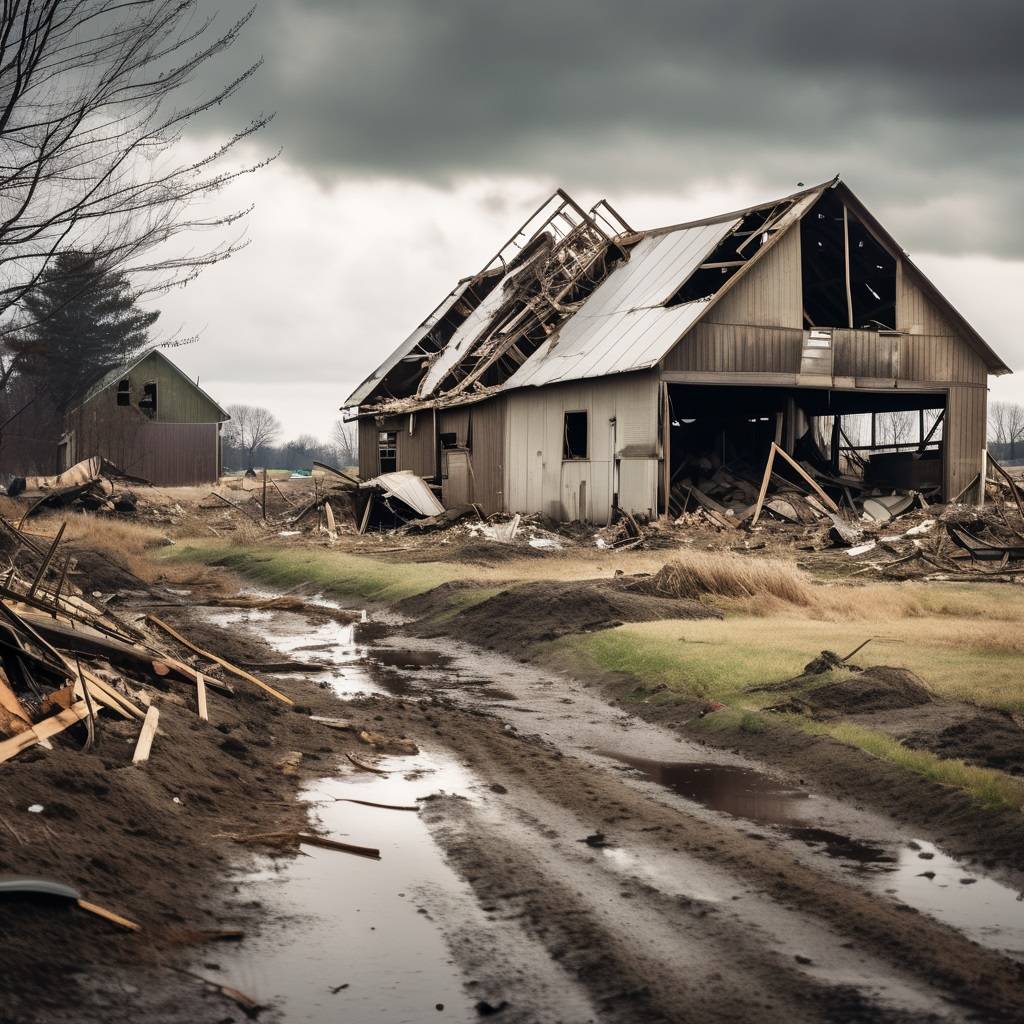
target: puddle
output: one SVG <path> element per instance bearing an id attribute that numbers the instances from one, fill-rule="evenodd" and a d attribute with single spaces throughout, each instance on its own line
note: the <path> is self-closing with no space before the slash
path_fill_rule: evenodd
<path id="1" fill-rule="evenodd" d="M 895 864 L 874 872 L 873 887 L 958 929 L 982 945 L 1000 950 L 1019 960 L 1024 958 L 1024 894 L 995 880 L 976 873 L 926 841 L 915 840 L 898 848 Z"/>
<path id="2" fill-rule="evenodd" d="M 258 869 L 236 880 L 246 897 L 264 903 L 268 921 L 281 923 L 229 950 L 217 950 L 218 972 L 198 965 L 198 972 L 235 987 L 262 1002 L 272 1002 L 288 1023 L 331 1024 L 341 1021 L 421 1022 L 425 1020 L 475 1021 L 473 1005 L 463 989 L 463 980 L 436 925 L 423 910 L 422 893 L 462 895 L 463 885 L 447 867 L 418 814 L 367 807 L 338 800 L 343 797 L 403 805 L 440 790 L 467 794 L 473 779 L 456 764 L 428 754 L 382 762 L 394 775 L 383 777 L 356 774 L 319 780 L 305 791 L 303 798 L 315 804 L 315 815 L 331 838 L 380 848 L 381 860 L 375 861 L 309 846 L 302 847 L 302 855 L 288 861 L 261 857 Z"/>
<path id="3" fill-rule="evenodd" d="M 601 752 L 603 756 L 635 768 L 651 781 L 670 789 L 686 799 L 695 801 L 711 809 L 760 823 L 788 825 L 806 820 L 809 793 L 789 787 L 756 770 L 742 766 L 695 762 L 669 762 L 610 752 Z"/>

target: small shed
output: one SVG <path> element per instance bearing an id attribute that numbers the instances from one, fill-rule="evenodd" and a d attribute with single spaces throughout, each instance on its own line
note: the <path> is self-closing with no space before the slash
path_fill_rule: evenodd
<path id="1" fill-rule="evenodd" d="M 123 470 L 159 486 L 188 486 L 215 482 L 221 474 L 221 425 L 231 418 L 226 411 L 159 350 L 151 350 L 132 362 L 110 371 L 86 392 L 80 403 L 66 414 L 60 446 L 59 469 L 64 470 L 84 458 L 100 455 Z"/>

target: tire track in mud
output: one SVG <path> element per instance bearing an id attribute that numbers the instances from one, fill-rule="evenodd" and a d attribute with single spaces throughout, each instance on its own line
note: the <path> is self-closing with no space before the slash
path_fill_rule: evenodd
<path id="1" fill-rule="evenodd" d="M 500 800 L 527 805 L 538 794 L 571 821 L 575 818 L 609 829 L 617 843 L 671 856 L 680 854 L 711 865 L 751 891 L 844 938 L 861 955 L 878 961 L 920 995 L 934 992 L 930 1010 L 881 1005 L 854 986 L 817 981 L 792 960 L 781 958 L 742 914 L 742 901 L 712 913 L 698 901 L 682 901 L 651 885 L 638 899 L 647 909 L 617 916 L 602 909 L 597 895 L 626 904 L 632 899 L 618 894 L 631 886 L 619 879 L 612 884 L 558 851 L 558 840 L 577 839 L 538 825 L 534 830 L 537 842 L 519 842 L 519 835 L 458 802 L 439 801 L 426 817 L 454 866 L 467 878 L 481 901 L 496 902 L 512 877 L 520 896 L 512 912 L 522 914 L 523 927 L 542 940 L 553 956 L 576 975 L 602 1007 L 602 1018 L 613 1020 L 759 1020 L 788 1017 L 797 1020 L 879 1020 L 964 1019 L 977 1012 L 987 1020 L 1017 1020 L 1024 991 L 1024 968 L 998 953 L 981 948 L 948 926 L 807 865 L 754 829 L 689 814 L 638 791 L 615 774 L 502 730 L 500 721 L 447 700 L 423 701 L 414 717 L 428 716 L 433 734 L 485 780 L 505 786 L 511 795 Z M 679 964 L 663 955 L 696 934 L 698 957 Z M 645 957 L 637 950 L 646 931 L 658 936 L 659 952 Z M 694 966 L 703 973 L 703 984 L 692 984 Z M 632 916 L 638 924 L 624 928 Z"/>

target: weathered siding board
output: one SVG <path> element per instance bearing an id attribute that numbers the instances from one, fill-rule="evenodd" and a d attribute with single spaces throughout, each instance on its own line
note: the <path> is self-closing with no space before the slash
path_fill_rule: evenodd
<path id="1" fill-rule="evenodd" d="M 157 384 L 157 409 L 150 422 L 179 423 L 205 423 L 216 422 L 222 418 L 219 407 L 201 391 L 157 354 L 153 353 L 132 369 L 126 376 L 130 383 L 130 407 L 117 406 L 117 381 L 92 397 L 82 408 L 104 408 L 109 406 L 121 412 L 127 412 L 129 408 L 136 408 L 143 395 L 143 388 L 146 383 L 153 382 Z"/>
<path id="2" fill-rule="evenodd" d="M 773 327 L 739 326 L 703 322 L 696 325 L 690 333 L 668 353 L 663 364 L 664 370 L 731 373 L 798 373 L 800 369 L 803 332 L 798 329 Z"/>
<path id="3" fill-rule="evenodd" d="M 929 381 L 945 381 L 956 383 L 985 385 L 987 381 L 987 370 L 984 363 L 974 350 L 959 338 L 951 336 L 911 335 L 901 335 L 899 343 L 899 378 L 908 380 Z"/>
<path id="4" fill-rule="evenodd" d="M 958 332 L 930 298 L 920 289 L 904 269 L 903 260 L 898 260 L 897 265 L 896 318 L 897 329 L 904 333 L 937 336 L 956 336 Z"/>
<path id="5" fill-rule="evenodd" d="M 469 407 L 472 440 L 471 463 L 472 470 L 471 489 L 473 500 L 483 507 L 486 516 L 505 509 L 505 455 L 506 401 L 503 395 Z"/>
<path id="6" fill-rule="evenodd" d="M 97 455 L 107 459 L 127 473 L 139 476 L 158 486 L 188 486 L 216 482 L 219 471 L 219 429 L 217 423 L 164 423 L 149 419 L 137 410 L 116 406 L 112 412 L 90 403 L 70 416 L 67 426 L 74 434 L 75 458 L 85 458 Z"/>
<path id="7" fill-rule="evenodd" d="M 437 471 L 436 448 L 433 413 L 429 409 L 414 414 L 398 417 L 398 421 L 401 425 L 397 433 L 399 469 L 411 471 L 422 477 L 434 477 Z"/>
<path id="8" fill-rule="evenodd" d="M 435 443 L 432 411 L 423 411 L 412 415 L 392 416 L 379 421 L 370 416 L 359 420 L 359 452 L 360 478 L 367 479 L 379 474 L 379 435 L 383 432 L 395 432 L 396 438 L 397 470 L 409 470 L 423 477 L 433 477 L 436 473 Z"/>
<path id="9" fill-rule="evenodd" d="M 802 328 L 802 299 L 800 237 L 799 226 L 794 226 L 788 230 L 762 258 L 722 298 L 708 313 L 707 322 L 725 324 L 745 324 L 797 328 Z"/>
<path id="10" fill-rule="evenodd" d="M 373 417 L 365 417 L 358 420 L 358 446 L 359 472 L 360 478 L 366 480 L 378 474 L 378 429 Z"/>
<path id="11" fill-rule="evenodd" d="M 987 391 L 982 387 L 959 386 L 949 388 L 946 415 L 944 426 L 945 497 L 949 501 L 957 496 L 980 471 L 982 450 L 986 447 Z"/>
<path id="12" fill-rule="evenodd" d="M 505 509 L 514 512 L 541 512 L 557 519 L 580 516 L 581 484 L 583 489 L 584 515 L 598 523 L 607 523 L 611 512 L 614 460 L 658 464 L 658 381 L 656 373 L 636 373 L 512 392 L 507 395 L 505 481 Z M 588 459 L 562 462 L 564 413 L 584 410 L 588 412 Z M 626 474 L 628 481 L 637 480 L 625 494 L 620 486 L 620 503 L 630 511 L 645 512 L 656 509 L 656 470 Z"/>

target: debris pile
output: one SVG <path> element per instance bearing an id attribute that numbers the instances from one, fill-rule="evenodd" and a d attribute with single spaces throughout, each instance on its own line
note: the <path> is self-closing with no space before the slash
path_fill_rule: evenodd
<path id="1" fill-rule="evenodd" d="M 132 513 L 136 511 L 138 500 L 133 491 L 126 489 L 126 484 L 147 485 L 147 481 L 124 472 L 105 459 L 95 456 L 76 464 L 60 474 L 52 476 L 16 477 L 8 484 L 7 493 L 11 498 L 23 497 L 30 502 L 25 514 L 26 518 L 46 509 L 74 508 L 96 512 Z"/>
<path id="2" fill-rule="evenodd" d="M 51 541 L 18 528 L 0 516 L 0 547 L 10 564 L 0 586 L 0 764 L 37 745 L 47 746 L 53 738 L 66 731 L 89 749 L 103 718 L 111 716 L 140 724 L 132 761 L 139 764 L 147 759 L 158 728 L 158 700 L 172 693 L 176 704 L 182 699 L 172 691 L 184 685 L 200 719 L 208 720 L 206 688 L 232 693 L 232 686 L 185 661 L 191 654 L 289 704 L 293 701 L 248 672 L 197 646 L 154 615 L 148 616 L 144 625 L 154 627 L 190 653 L 179 657 L 168 652 L 148 630 L 86 600 L 73 581 L 77 567 L 73 556 L 59 554 L 64 524 Z"/>

